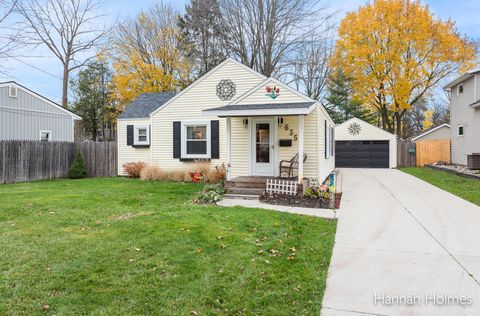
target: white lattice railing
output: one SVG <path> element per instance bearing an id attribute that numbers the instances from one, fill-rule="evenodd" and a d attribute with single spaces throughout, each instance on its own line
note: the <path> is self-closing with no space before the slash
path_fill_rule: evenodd
<path id="1" fill-rule="evenodd" d="M 267 179 L 266 188 L 267 195 L 268 194 L 279 194 L 296 195 L 298 189 L 297 182 L 295 181 L 276 179 Z"/>

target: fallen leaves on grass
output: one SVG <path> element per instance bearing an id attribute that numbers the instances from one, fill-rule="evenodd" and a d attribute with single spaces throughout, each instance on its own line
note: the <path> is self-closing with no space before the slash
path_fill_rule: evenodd
<path id="1" fill-rule="evenodd" d="M 140 216 L 144 216 L 153 214 L 153 212 L 142 212 L 136 213 L 128 212 L 126 213 L 121 215 L 117 217 L 117 220 L 127 220 L 134 217 Z"/>
<path id="2" fill-rule="evenodd" d="M 281 254 L 278 250 L 272 249 L 270 249 L 269 252 L 270 256 L 281 256 Z"/>

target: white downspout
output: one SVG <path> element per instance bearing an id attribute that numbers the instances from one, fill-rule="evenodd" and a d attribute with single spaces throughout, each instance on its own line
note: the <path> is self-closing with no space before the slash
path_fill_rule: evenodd
<path id="1" fill-rule="evenodd" d="M 226 120 L 226 139 L 227 159 L 227 180 L 230 181 L 231 179 L 231 117 L 227 117 Z"/>
<path id="2" fill-rule="evenodd" d="M 304 165 L 303 161 L 304 153 L 304 116 L 299 114 L 298 119 L 299 126 L 298 145 L 299 150 L 298 161 L 298 183 L 301 184 L 303 183 L 303 170 Z"/>

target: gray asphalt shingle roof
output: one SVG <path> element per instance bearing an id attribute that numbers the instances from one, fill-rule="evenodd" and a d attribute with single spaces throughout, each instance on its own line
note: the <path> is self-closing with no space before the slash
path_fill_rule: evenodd
<path id="1" fill-rule="evenodd" d="M 150 114 L 168 101 L 175 96 L 175 92 L 158 92 L 154 93 L 145 93 L 141 94 L 131 102 L 129 104 L 125 109 L 123 113 L 120 114 L 119 118 L 148 118 Z"/>
<path id="2" fill-rule="evenodd" d="M 215 111 L 226 111 L 247 110 L 251 110 L 274 109 L 301 109 L 308 108 L 316 102 L 298 102 L 296 103 L 279 103 L 257 104 L 239 104 L 229 105 L 211 109 L 204 110 L 204 112 Z"/>

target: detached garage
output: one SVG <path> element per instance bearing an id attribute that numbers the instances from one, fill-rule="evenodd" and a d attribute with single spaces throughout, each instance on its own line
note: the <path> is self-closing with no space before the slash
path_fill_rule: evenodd
<path id="1" fill-rule="evenodd" d="M 335 127 L 335 155 L 336 167 L 353 168 L 395 168 L 397 164 L 397 145 L 396 136 L 357 118 L 353 118 Z"/>

